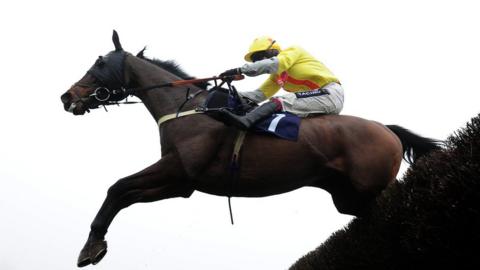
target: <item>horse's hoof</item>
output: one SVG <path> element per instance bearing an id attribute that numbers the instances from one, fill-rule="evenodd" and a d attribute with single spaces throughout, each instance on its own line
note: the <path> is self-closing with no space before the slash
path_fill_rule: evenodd
<path id="1" fill-rule="evenodd" d="M 91 262 L 87 246 L 85 246 L 81 251 L 79 255 L 79 257 L 77 261 L 77 266 L 80 267 L 84 267 L 90 264 L 91 264 Z"/>
<path id="2" fill-rule="evenodd" d="M 87 243 L 80 253 L 77 263 L 78 268 L 79 267 L 83 267 L 92 264 L 94 265 L 101 261 L 106 254 L 107 252 L 107 242 L 103 240 L 98 240 L 100 241 L 89 242 Z"/>
<path id="3" fill-rule="evenodd" d="M 107 252 L 107 245 L 106 241 L 100 241 L 93 244 L 93 247 L 91 251 L 91 257 L 90 255 L 91 261 L 91 263 L 94 265 L 101 261 L 106 254 Z"/>

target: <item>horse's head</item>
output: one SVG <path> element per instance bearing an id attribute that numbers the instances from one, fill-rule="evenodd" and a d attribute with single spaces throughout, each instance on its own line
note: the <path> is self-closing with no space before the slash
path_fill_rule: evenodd
<path id="1" fill-rule="evenodd" d="M 126 81 L 125 83 L 124 63 L 127 53 L 123 49 L 120 43 L 118 35 L 114 30 L 112 39 L 116 49 L 104 56 L 100 56 L 83 77 L 61 96 L 61 100 L 64 105 L 65 110 L 76 115 L 82 115 L 92 109 L 98 108 L 100 105 L 104 105 L 124 99 L 127 95 L 125 91 Z"/>

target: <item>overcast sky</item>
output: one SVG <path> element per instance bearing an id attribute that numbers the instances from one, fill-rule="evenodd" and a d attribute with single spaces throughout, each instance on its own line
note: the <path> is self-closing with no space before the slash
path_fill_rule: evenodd
<path id="1" fill-rule="evenodd" d="M 243 56 L 254 37 L 271 34 L 281 46 L 300 45 L 327 65 L 340 79 L 345 89 L 346 100 L 343 113 L 375 120 L 385 124 L 397 124 L 425 136 L 444 139 L 479 112 L 480 10 L 475 1 L 409 1 L 340 1 L 182 1 L 27 1 L 3 1 L 0 5 L 0 58 L 2 98 L 0 109 L 0 269 L 75 269 L 78 254 L 87 237 L 90 224 L 105 197 L 108 187 L 120 178 L 132 174 L 157 161 L 160 156 L 158 128 L 143 105 L 112 107 L 108 113 L 98 109 L 84 116 L 74 116 L 65 112 L 58 97 L 81 78 L 97 57 L 114 49 L 111 40 L 112 28 L 117 30 L 125 50 L 135 53 L 147 44 L 146 56 L 178 61 L 188 73 L 198 77 L 207 77 L 243 64 Z M 109 247 L 106 257 L 94 269 L 286 269 L 300 257 L 321 244 L 330 234 L 346 225 L 352 217 L 337 213 L 327 192 L 318 189 L 304 188 L 287 194 L 266 198 L 250 199 L 234 198 L 232 202 L 236 224 L 232 227 L 229 222 L 227 199 L 195 192 L 190 199 L 175 199 L 147 204 L 138 204 L 122 211 L 114 221 L 107 236 Z M 266 77 L 258 77 L 236 83 L 239 90 L 254 90 Z"/>

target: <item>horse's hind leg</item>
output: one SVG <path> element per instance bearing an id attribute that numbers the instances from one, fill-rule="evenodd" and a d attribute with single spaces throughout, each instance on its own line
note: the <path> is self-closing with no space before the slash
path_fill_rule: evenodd
<path id="1" fill-rule="evenodd" d="M 355 189 L 349 180 L 345 178 L 346 179 L 342 179 L 338 186 L 333 189 L 331 193 L 333 202 L 335 206 L 340 213 L 345 214 L 351 215 L 359 217 L 363 216 L 367 211 L 375 198 L 375 194 L 367 191 L 361 192 Z"/>
<path id="2" fill-rule="evenodd" d="M 177 156 L 171 155 L 167 155 L 159 161 L 151 166 L 135 174 L 122 179 L 118 181 L 109 188 L 106 199 L 98 212 L 91 225 L 91 230 L 87 241 L 78 258 L 78 266 L 82 267 L 91 263 L 94 264 L 98 263 L 106 253 L 107 246 L 104 237 L 113 219 L 120 210 L 138 202 L 149 202 L 176 197 L 188 197 L 192 194 L 194 190 L 183 171 L 180 161 Z"/>
<path id="3" fill-rule="evenodd" d="M 365 170 L 360 173 L 350 175 L 337 178 L 337 184 L 333 192 L 331 192 L 334 203 L 339 212 L 356 216 L 361 216 L 365 215 L 372 205 L 376 197 L 389 185 L 396 181 L 391 171 L 384 170 L 385 172 L 381 174 L 373 174 L 372 171 Z"/>
<path id="4" fill-rule="evenodd" d="M 334 169 L 326 169 L 321 171 L 321 176 L 316 183 L 311 186 L 313 186 L 321 188 L 329 192 L 332 197 L 332 200 L 338 212 L 345 214 L 357 216 L 362 216 L 368 208 L 370 204 L 375 197 L 375 194 L 367 191 L 362 192 L 355 188 L 349 176 L 345 175 L 344 173 Z"/>

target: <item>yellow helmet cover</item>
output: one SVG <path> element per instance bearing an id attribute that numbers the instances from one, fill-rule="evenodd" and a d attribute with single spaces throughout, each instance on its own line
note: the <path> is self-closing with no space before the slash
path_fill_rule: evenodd
<path id="1" fill-rule="evenodd" d="M 281 51 L 281 48 L 279 44 L 269 36 L 261 36 L 263 37 L 256 38 L 251 45 L 248 52 L 244 57 L 245 61 L 252 62 L 251 55 L 259 51 L 262 51 L 270 49 L 274 49 L 280 51 Z"/>

